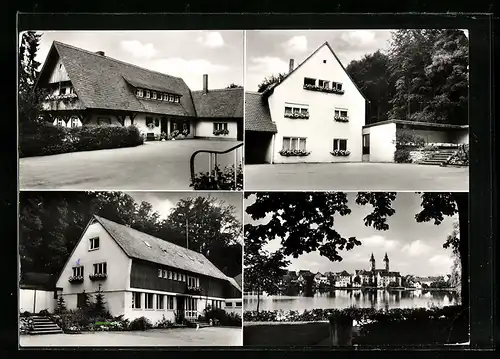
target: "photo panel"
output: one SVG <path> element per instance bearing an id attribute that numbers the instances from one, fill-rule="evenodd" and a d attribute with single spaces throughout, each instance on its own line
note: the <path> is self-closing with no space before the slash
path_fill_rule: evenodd
<path id="1" fill-rule="evenodd" d="M 469 191 L 469 123 L 468 116 L 469 70 L 469 31 L 457 29 L 350 29 L 343 30 L 246 30 L 245 103 L 245 189 L 255 191 L 282 190 L 326 190 Z"/>
<path id="2" fill-rule="evenodd" d="M 242 346 L 242 257 L 243 253 L 242 212 L 243 194 L 235 192 L 121 192 L 24 191 L 20 193 L 19 270 L 19 342 L 21 347 L 101 347 Z"/>
<path id="3" fill-rule="evenodd" d="M 338 347 L 419 347 L 426 346 L 467 345 L 469 341 L 469 242 L 468 192 L 255 192 L 245 194 L 245 221 L 243 345 L 263 347 L 271 346 L 282 347 Z"/>

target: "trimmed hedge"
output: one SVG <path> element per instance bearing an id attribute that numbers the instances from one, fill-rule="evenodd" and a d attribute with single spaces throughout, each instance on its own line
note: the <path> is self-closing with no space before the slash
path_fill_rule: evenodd
<path id="1" fill-rule="evenodd" d="M 211 308 L 213 309 L 206 310 L 204 314 L 204 318 L 207 322 L 214 319 L 219 321 L 220 325 L 225 326 L 232 326 L 241 327 L 242 323 L 241 316 L 236 313 L 228 313 L 224 310 L 219 308 Z"/>
<path id="2" fill-rule="evenodd" d="M 72 152 L 128 147 L 132 147 L 142 145 L 144 141 L 138 128 L 134 126 L 123 127 L 119 126 L 87 126 L 71 128 L 67 128 L 46 123 L 32 124 L 25 124 L 20 128 L 19 147 L 19 156 L 24 157 L 49 155 Z"/>

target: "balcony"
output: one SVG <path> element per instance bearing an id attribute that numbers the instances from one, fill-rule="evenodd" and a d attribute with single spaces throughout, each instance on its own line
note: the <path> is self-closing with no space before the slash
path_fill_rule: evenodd
<path id="1" fill-rule="evenodd" d="M 336 94 L 340 94 L 340 95 L 344 94 L 344 90 L 335 88 L 321 87 L 316 85 L 308 84 L 304 84 L 303 87 L 303 89 L 313 91 L 323 92 Z"/>
<path id="2" fill-rule="evenodd" d="M 186 286 L 185 293 L 185 294 L 196 295 L 201 295 L 202 291 L 203 290 L 199 287 Z"/>
<path id="3" fill-rule="evenodd" d="M 69 277 L 68 281 L 73 284 L 78 284 L 83 282 L 84 281 L 84 277 L 82 276 L 72 276 L 70 277 Z"/>
<path id="4" fill-rule="evenodd" d="M 349 117 L 347 116 L 335 116 L 334 119 L 337 122 L 349 122 Z"/>
<path id="5" fill-rule="evenodd" d="M 91 274 L 89 275 L 89 279 L 93 281 L 101 280 L 105 280 L 107 278 L 107 274 L 105 273 L 94 273 L 96 274 Z"/>

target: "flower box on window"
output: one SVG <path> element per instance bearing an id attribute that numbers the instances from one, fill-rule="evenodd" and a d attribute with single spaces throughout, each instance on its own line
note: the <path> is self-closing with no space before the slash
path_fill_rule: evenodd
<path id="1" fill-rule="evenodd" d="M 284 117 L 288 118 L 297 119 L 309 119 L 309 114 L 308 112 L 306 113 L 285 113 Z"/>
<path id="2" fill-rule="evenodd" d="M 84 281 L 84 277 L 82 276 L 70 276 L 69 279 L 68 279 L 70 283 L 82 283 Z"/>
<path id="3" fill-rule="evenodd" d="M 340 94 L 344 94 L 344 90 L 339 89 L 335 88 L 328 88 L 310 84 L 304 84 L 303 87 L 306 90 L 316 91 L 330 93 Z"/>
<path id="4" fill-rule="evenodd" d="M 229 134 L 229 130 L 227 129 L 214 129 L 213 134 L 216 136 L 223 135 L 227 135 Z"/>
<path id="5" fill-rule="evenodd" d="M 335 121 L 340 122 L 349 122 L 349 117 L 347 116 L 335 116 L 334 119 Z"/>
<path id="6" fill-rule="evenodd" d="M 203 292 L 202 291 L 200 287 L 187 286 L 185 292 L 187 294 L 195 295 L 199 295 Z"/>
<path id="7" fill-rule="evenodd" d="M 330 153 L 334 156 L 348 156 L 350 155 L 350 151 L 346 150 L 334 150 Z"/>
<path id="8" fill-rule="evenodd" d="M 310 151 L 302 150 L 281 150 L 279 153 L 280 155 L 285 156 L 307 156 L 311 153 Z"/>
<path id="9" fill-rule="evenodd" d="M 76 93 L 68 93 L 70 94 L 56 95 L 49 95 L 45 98 L 48 100 L 66 100 L 75 99 L 78 97 Z"/>
<path id="10" fill-rule="evenodd" d="M 89 279 L 94 281 L 95 280 L 102 280 L 107 278 L 107 274 L 105 273 L 94 273 L 96 274 L 91 274 L 89 275 Z"/>

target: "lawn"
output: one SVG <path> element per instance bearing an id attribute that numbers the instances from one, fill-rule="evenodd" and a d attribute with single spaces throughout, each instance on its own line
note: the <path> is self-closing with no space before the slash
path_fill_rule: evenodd
<path id="1" fill-rule="evenodd" d="M 197 330 L 193 328 L 161 329 L 155 329 L 144 331 L 100 332 L 73 334 L 24 335 L 20 335 L 20 347 L 88 347 L 99 346 L 128 347 L 151 346 L 242 346 L 241 332 L 241 328 L 219 327 L 208 327 Z"/>
<path id="2" fill-rule="evenodd" d="M 189 161 L 191 156 L 195 151 L 203 149 L 214 150 L 225 150 L 234 146 L 239 142 L 208 140 L 177 140 L 179 141 L 147 142 L 142 146 L 126 148 L 69 153 L 48 156 L 21 158 L 19 162 L 19 181 L 20 189 L 63 189 L 86 190 L 191 190 Z M 196 172 L 208 170 L 208 154 L 203 154 L 196 156 L 195 167 Z M 223 165 L 233 164 L 234 158 L 234 152 L 219 156 L 219 162 Z"/>
<path id="3" fill-rule="evenodd" d="M 245 190 L 255 191 L 264 190 L 337 190 L 342 191 L 357 190 L 424 191 L 469 191 L 469 167 L 444 167 L 428 165 L 386 163 L 336 163 L 334 164 L 284 164 L 246 165 L 244 174 L 245 182 Z"/>

